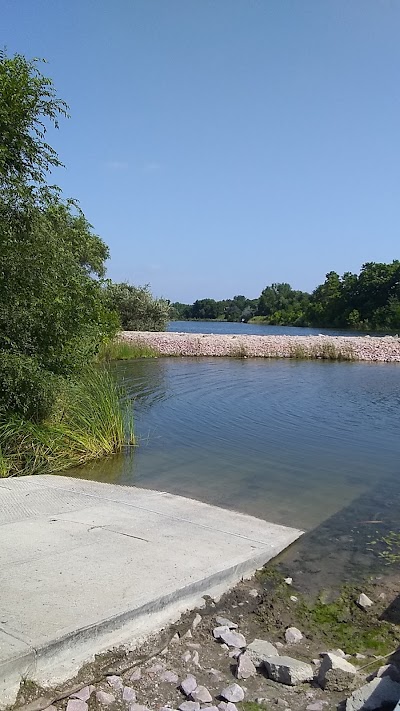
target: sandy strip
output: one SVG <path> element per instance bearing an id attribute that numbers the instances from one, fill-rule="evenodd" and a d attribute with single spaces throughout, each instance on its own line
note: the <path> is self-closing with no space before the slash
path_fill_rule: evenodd
<path id="1" fill-rule="evenodd" d="M 159 332 L 145 332 L 125 331 L 120 334 L 121 340 L 139 342 L 155 348 L 162 356 L 211 356 L 299 358 L 303 357 L 381 362 L 400 362 L 400 338 L 391 336 L 377 337 L 349 337 L 339 336 L 335 337 L 322 335 L 314 336 L 278 336 L 202 334 Z"/>

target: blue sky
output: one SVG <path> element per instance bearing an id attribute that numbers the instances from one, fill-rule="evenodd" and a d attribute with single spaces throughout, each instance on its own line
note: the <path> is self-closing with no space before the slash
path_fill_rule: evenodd
<path id="1" fill-rule="evenodd" d="M 110 246 L 109 277 L 138 284 L 150 283 L 155 294 L 186 302 L 208 296 L 220 299 L 242 293 L 254 298 L 272 281 L 288 281 L 296 288 L 310 290 L 323 280 L 326 271 L 358 271 L 363 261 L 389 261 L 399 257 L 400 115 L 400 2 L 390 0 L 2 0 L 0 41 L 9 51 L 47 58 L 46 73 L 53 78 L 59 95 L 69 103 L 71 116 L 50 139 L 67 168 L 52 175 L 67 195 L 78 198 L 89 221 Z"/>

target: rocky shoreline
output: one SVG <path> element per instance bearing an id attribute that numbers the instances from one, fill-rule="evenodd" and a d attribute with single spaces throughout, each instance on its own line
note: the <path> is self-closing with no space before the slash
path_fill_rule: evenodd
<path id="1" fill-rule="evenodd" d="M 250 581 L 243 581 L 219 600 L 206 597 L 204 607 L 186 614 L 179 621 L 134 650 L 119 649 L 100 656 L 81 670 L 75 679 L 52 691 L 35 688 L 28 682 L 22 685 L 15 708 L 21 711 L 205 711 L 270 711 L 275 708 L 291 711 L 370 711 L 374 709 L 393 709 L 400 696 L 400 659 L 396 651 L 400 643 L 399 621 L 385 619 L 385 613 L 397 598 L 398 578 L 375 578 L 364 586 L 347 590 L 344 597 L 345 607 L 338 606 L 338 618 L 344 624 L 343 648 L 337 648 L 338 638 L 331 625 L 313 624 L 312 618 L 321 608 L 307 608 L 307 601 L 296 588 L 296 580 L 282 577 L 274 565 L 269 565 Z M 360 633 L 346 639 L 346 629 L 352 626 Z"/>
<path id="2" fill-rule="evenodd" d="M 145 332 L 125 331 L 120 334 L 120 340 L 152 348 L 160 356 L 175 356 L 199 357 L 203 356 L 249 358 L 259 357 L 266 358 L 289 358 L 381 362 L 400 362 L 400 338 L 396 336 L 371 337 L 367 336 L 354 337 L 334 336 L 279 336 L 200 334 L 161 332 Z"/>

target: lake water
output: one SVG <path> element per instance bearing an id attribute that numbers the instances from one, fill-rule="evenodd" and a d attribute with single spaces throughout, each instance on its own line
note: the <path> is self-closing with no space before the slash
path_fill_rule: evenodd
<path id="1" fill-rule="evenodd" d="M 335 329 L 313 328 L 309 327 L 273 326 L 261 324 L 254 324 L 233 322 L 205 321 L 171 321 L 168 325 L 167 330 L 171 332 L 203 333 L 220 334 L 263 335 L 313 335 L 324 334 L 334 336 L 344 335 L 345 336 L 362 336 L 367 334 L 381 336 L 386 335 L 382 332 L 377 333 Z"/>
<path id="2" fill-rule="evenodd" d="M 283 554 L 283 565 L 303 589 L 315 592 L 324 587 L 333 589 L 344 580 L 358 579 L 362 575 L 384 570 L 384 561 L 370 544 L 392 530 L 400 530 L 400 364 L 389 364 L 316 361 L 216 358 L 161 358 L 121 362 L 112 365 L 119 380 L 123 380 L 134 409 L 138 446 L 124 453 L 77 469 L 71 475 L 122 484 L 159 489 L 249 513 L 273 522 L 302 528 L 308 534 Z M 171 322 L 170 330 L 196 332 L 310 334 L 316 330 L 209 322 Z"/>
<path id="3" fill-rule="evenodd" d="M 308 530 L 317 526 L 379 483 L 393 489 L 399 489 L 400 440 L 399 436 L 400 364 L 338 363 L 318 361 L 200 358 L 161 358 L 121 362 L 114 365 L 119 378 L 124 381 L 133 403 L 138 446 L 133 452 L 106 459 L 77 470 L 78 475 L 118 483 L 161 489 L 250 513 L 274 522 L 296 526 Z"/>

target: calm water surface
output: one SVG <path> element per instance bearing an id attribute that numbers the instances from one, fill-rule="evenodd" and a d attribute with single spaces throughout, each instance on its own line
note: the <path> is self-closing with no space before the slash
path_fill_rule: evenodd
<path id="1" fill-rule="evenodd" d="M 266 335 L 313 335 L 324 334 L 334 336 L 344 335 L 345 336 L 363 336 L 367 333 L 371 335 L 384 336 L 383 332 L 376 333 L 334 329 L 319 329 L 308 327 L 276 326 L 272 326 L 261 324 L 255 324 L 232 322 L 204 321 L 170 321 L 167 330 L 171 332 L 203 333 L 220 334 Z"/>
<path id="2" fill-rule="evenodd" d="M 400 364 L 334 363 L 317 361 L 163 358 L 117 363 L 115 369 L 119 378 L 124 380 L 133 403 L 139 445 L 134 451 L 75 470 L 76 475 L 105 481 L 160 489 L 250 513 L 272 521 L 310 530 L 367 496 L 369 509 L 361 514 L 365 518 L 382 517 L 382 491 L 390 502 L 399 494 L 400 444 L 399 430 Z"/>

